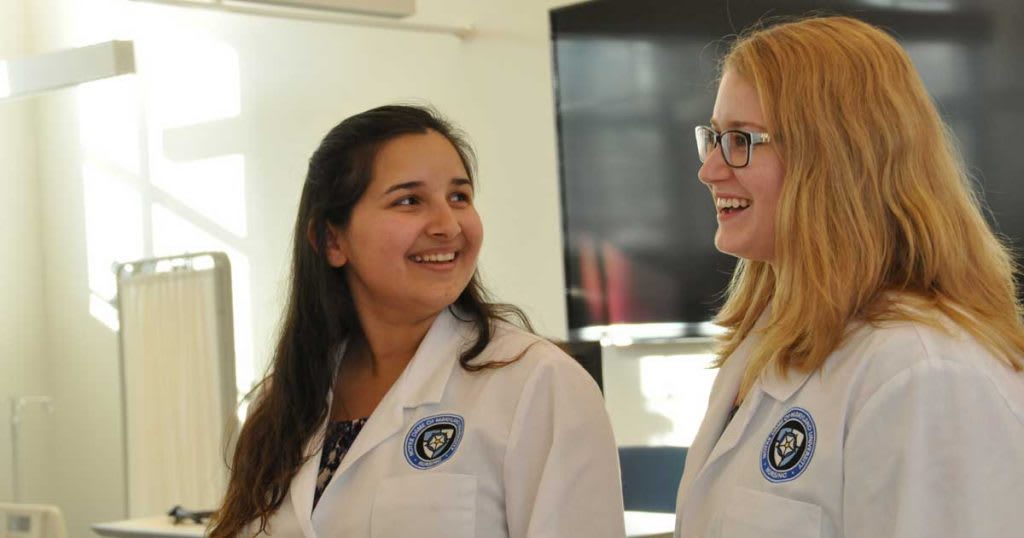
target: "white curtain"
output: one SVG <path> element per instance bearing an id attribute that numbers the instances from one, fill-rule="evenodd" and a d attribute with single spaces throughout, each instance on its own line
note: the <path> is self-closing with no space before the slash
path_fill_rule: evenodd
<path id="1" fill-rule="evenodd" d="M 227 420 L 223 398 L 234 400 L 234 394 L 223 395 L 222 371 L 234 372 L 233 357 L 222 357 L 222 315 L 230 316 L 230 305 L 218 305 L 215 270 L 160 273 L 128 277 L 120 286 L 121 325 L 125 382 L 129 502 L 129 517 L 146 517 L 164 513 L 178 503 L 191 510 L 208 510 L 217 506 L 226 485 L 224 450 Z M 231 368 L 222 367 L 225 360 L 231 360 Z"/>

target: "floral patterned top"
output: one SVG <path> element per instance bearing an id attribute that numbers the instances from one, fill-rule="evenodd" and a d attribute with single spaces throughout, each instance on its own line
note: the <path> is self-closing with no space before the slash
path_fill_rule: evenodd
<path id="1" fill-rule="evenodd" d="M 327 427 L 315 492 L 313 506 L 315 507 L 330 480 L 366 422 L 367 418 L 355 419 L 357 420 L 330 422 Z"/>

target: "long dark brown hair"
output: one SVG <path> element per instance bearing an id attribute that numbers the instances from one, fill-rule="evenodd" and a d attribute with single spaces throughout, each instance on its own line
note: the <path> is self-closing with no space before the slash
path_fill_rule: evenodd
<path id="1" fill-rule="evenodd" d="M 356 309 L 342 269 L 329 266 L 325 257 L 328 224 L 344 229 L 353 209 L 370 182 L 375 156 L 385 143 L 401 135 L 436 131 L 452 143 L 473 181 L 474 169 L 473 151 L 459 131 L 430 108 L 392 105 L 376 108 L 345 119 L 327 134 L 310 160 L 295 223 L 289 297 L 270 371 L 252 391 L 254 399 L 236 445 L 228 487 L 222 505 L 210 521 L 210 537 L 233 537 L 258 518 L 260 532 L 265 531 L 269 519 L 282 503 L 294 476 L 305 460 L 304 449 L 327 417 L 326 397 L 334 382 L 335 366 L 334 353 L 347 338 L 362 335 Z M 473 371 L 491 366 L 470 364 L 491 341 L 493 320 L 512 320 L 530 329 L 529 322 L 520 310 L 512 306 L 490 303 L 476 273 L 455 302 L 459 315 L 475 324 L 476 339 L 459 357 L 462 368 Z"/>

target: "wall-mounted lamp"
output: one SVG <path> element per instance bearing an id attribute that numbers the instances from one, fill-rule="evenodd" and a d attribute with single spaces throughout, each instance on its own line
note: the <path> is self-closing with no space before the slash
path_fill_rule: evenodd
<path id="1" fill-rule="evenodd" d="M 93 45 L 16 59 L 0 60 L 0 100 L 29 96 L 44 92 L 68 87 L 87 82 L 135 72 L 134 49 L 132 41 L 110 41 Z"/>

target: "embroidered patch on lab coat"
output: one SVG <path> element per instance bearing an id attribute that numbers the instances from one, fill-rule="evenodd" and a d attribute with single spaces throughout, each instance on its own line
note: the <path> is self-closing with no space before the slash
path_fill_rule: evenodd
<path id="1" fill-rule="evenodd" d="M 812 458 L 816 443 L 816 428 L 812 416 L 804 408 L 794 407 L 788 411 L 776 425 L 764 444 L 761 456 L 761 470 L 766 479 L 775 484 L 795 479 L 805 470 Z"/>
<path id="2" fill-rule="evenodd" d="M 440 464 L 450 458 L 456 451 L 462 439 L 464 428 L 464 420 L 461 416 L 452 414 L 442 414 L 423 418 L 412 427 L 407 435 L 404 445 L 405 457 L 409 464 L 418 469 L 428 469 Z"/>

